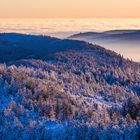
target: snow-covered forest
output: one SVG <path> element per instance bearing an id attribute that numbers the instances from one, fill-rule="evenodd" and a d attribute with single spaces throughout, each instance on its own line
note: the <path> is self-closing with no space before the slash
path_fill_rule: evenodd
<path id="1" fill-rule="evenodd" d="M 80 41 L 62 40 L 48 37 L 40 36 L 17 35 L 13 38 L 13 34 L 1 34 L 0 37 L 0 61 L 0 133 L 0 140 L 13 140 L 17 139 L 26 140 L 102 140 L 140 140 L 140 64 L 126 59 L 116 53 L 96 45 L 94 45 Z M 13 53 L 8 52 L 9 47 Z M 25 53 L 22 51 L 26 48 Z M 27 44 L 32 46 L 26 46 Z"/>

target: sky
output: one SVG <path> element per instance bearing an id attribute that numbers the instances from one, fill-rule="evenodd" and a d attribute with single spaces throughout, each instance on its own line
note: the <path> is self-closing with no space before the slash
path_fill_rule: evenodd
<path id="1" fill-rule="evenodd" d="M 140 18 L 140 0 L 0 0 L 0 18 Z"/>

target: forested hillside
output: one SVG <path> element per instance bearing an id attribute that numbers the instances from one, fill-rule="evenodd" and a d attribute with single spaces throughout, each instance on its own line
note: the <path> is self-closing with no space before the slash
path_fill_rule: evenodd
<path id="1" fill-rule="evenodd" d="M 105 49 L 99 46 L 79 41 L 61 40 L 48 37 L 34 36 L 31 40 L 31 36 L 23 35 L 18 35 L 14 38 L 8 37 L 6 33 L 4 38 L 0 37 L 0 53 L 7 57 L 1 57 L 0 72 L 0 139 L 14 139 L 39 140 L 43 139 L 50 140 L 64 140 L 62 139 L 79 140 L 114 140 L 123 139 L 140 140 L 140 64 L 125 59 L 116 53 Z M 16 56 L 16 51 L 25 48 L 28 43 L 29 55 L 25 52 L 21 58 L 20 51 Z M 5 50 L 5 47 L 12 48 L 13 54 L 6 52 L 10 49 Z M 41 38 L 46 39 L 44 44 Z M 25 45 L 20 45 L 22 41 Z M 19 45 L 13 45 L 14 42 Z M 47 58 L 49 53 L 51 57 Z M 2 41 L 7 40 L 7 43 Z M 32 44 L 33 40 L 35 43 Z"/>

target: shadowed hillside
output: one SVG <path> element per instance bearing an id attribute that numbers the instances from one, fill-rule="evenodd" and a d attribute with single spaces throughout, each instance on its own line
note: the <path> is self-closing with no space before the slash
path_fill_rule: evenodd
<path id="1" fill-rule="evenodd" d="M 59 39 L 46 36 L 42 36 L 28 35 L 12 33 L 1 33 L 0 36 L 0 62 L 7 62 L 21 59 L 26 58 L 33 58 L 46 60 L 51 58 L 52 59 L 55 53 L 58 52 L 70 50 L 80 50 L 89 46 L 91 45 L 81 41 L 62 40 Z"/>

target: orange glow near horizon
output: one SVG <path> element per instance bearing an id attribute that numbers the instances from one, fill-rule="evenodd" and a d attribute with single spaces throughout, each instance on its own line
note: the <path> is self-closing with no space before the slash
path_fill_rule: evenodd
<path id="1" fill-rule="evenodd" d="M 140 18 L 140 0 L 0 0 L 0 18 Z"/>

